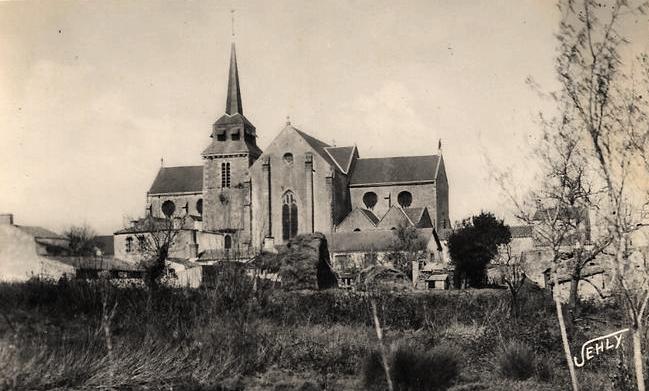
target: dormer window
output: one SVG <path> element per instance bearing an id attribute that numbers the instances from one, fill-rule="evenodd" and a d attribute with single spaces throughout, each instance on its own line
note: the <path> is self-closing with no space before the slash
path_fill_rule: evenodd
<path id="1" fill-rule="evenodd" d="M 231 139 L 234 141 L 240 140 L 240 129 L 234 129 L 231 133 Z"/>
<path id="2" fill-rule="evenodd" d="M 217 140 L 220 141 L 226 141 L 226 138 L 225 129 L 218 129 L 218 127 L 215 131 Z"/>

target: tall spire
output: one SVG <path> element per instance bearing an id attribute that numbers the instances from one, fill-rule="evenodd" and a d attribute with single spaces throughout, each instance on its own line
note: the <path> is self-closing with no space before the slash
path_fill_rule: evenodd
<path id="1" fill-rule="evenodd" d="M 237 113 L 243 115 L 243 110 L 239 82 L 237 63 L 236 58 L 235 43 L 232 41 L 228 86 L 226 108 L 225 112 L 230 115 Z"/>

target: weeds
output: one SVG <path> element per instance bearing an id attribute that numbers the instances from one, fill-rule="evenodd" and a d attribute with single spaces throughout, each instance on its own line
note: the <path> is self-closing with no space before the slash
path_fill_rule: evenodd
<path id="1" fill-rule="evenodd" d="M 498 364 L 500 372 L 504 377 L 517 380 L 524 380 L 534 376 L 536 369 L 536 359 L 533 351 L 525 344 L 513 341 L 506 344 L 498 357 Z"/>

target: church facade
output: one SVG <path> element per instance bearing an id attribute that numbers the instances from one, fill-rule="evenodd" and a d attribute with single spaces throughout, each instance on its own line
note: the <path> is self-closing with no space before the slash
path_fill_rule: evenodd
<path id="1" fill-rule="evenodd" d="M 362 158 L 357 146 L 331 146 L 288 123 L 262 152 L 257 143 L 257 129 L 244 115 L 234 42 L 231 48 L 225 113 L 212 124 L 209 143 L 202 153 L 203 164 L 199 166 L 161 167 L 147 195 L 147 214 L 154 217 L 189 217 L 191 222 L 185 229 L 192 232 L 182 236 L 184 243 L 179 243 L 178 256 L 203 261 L 216 260 L 228 254 L 252 254 L 264 250 L 271 250 L 299 234 L 321 232 L 330 237 L 334 234 L 392 230 L 402 224 L 429 230 L 450 228 L 448 182 L 440 144 L 436 155 L 377 158 Z M 128 256 L 120 247 L 128 247 L 129 230 L 116 232 L 116 255 Z"/>

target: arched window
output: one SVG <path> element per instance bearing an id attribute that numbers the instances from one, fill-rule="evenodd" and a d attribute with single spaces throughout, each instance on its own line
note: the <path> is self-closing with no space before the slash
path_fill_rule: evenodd
<path id="1" fill-rule="evenodd" d="M 372 192 L 366 192 L 363 196 L 363 202 L 365 206 L 369 209 L 371 209 L 376 205 L 378 197 L 377 197 L 376 193 Z"/>
<path id="2" fill-rule="evenodd" d="M 170 200 L 167 200 L 162 203 L 161 208 L 162 211 L 165 216 L 170 217 L 172 216 L 175 211 L 175 206 L 174 202 Z"/>
<path id="3" fill-rule="evenodd" d="M 203 201 L 204 200 L 200 199 L 196 202 L 196 209 L 200 216 L 201 215 L 203 214 Z"/>
<path id="4" fill-rule="evenodd" d="M 356 228 L 352 231 L 356 232 L 360 232 L 362 230 L 360 228 Z"/>
<path id="5" fill-rule="evenodd" d="M 224 240 L 224 246 L 225 250 L 230 250 L 232 246 L 232 239 L 230 235 L 225 235 Z"/>
<path id="6" fill-rule="evenodd" d="M 223 162 L 221 165 L 221 180 L 222 188 L 230 188 L 231 184 L 231 176 L 230 163 L 228 162 Z"/>
<path id="7" fill-rule="evenodd" d="M 292 165 L 293 163 L 293 154 L 289 152 L 288 152 L 284 154 L 283 157 L 284 162 L 288 165 Z"/>
<path id="8" fill-rule="evenodd" d="M 284 195 L 282 199 L 282 236 L 283 240 L 288 240 L 296 236 L 298 231 L 298 211 L 297 206 L 294 195 L 291 191 L 287 191 Z"/>
<path id="9" fill-rule="evenodd" d="M 406 208 L 410 207 L 410 206 L 412 202 L 412 194 L 407 191 L 403 191 L 398 194 L 397 200 L 399 204 L 401 207 Z"/>

